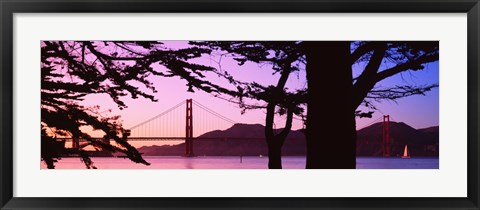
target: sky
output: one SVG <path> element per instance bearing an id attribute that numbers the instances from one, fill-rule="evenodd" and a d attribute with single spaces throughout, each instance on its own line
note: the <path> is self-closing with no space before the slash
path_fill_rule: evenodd
<path id="1" fill-rule="evenodd" d="M 243 114 L 237 105 L 198 90 L 193 93 L 187 91 L 186 82 L 177 78 L 152 77 L 148 77 L 154 84 L 158 92 L 153 94 L 159 102 L 153 102 L 145 98 L 132 99 L 127 96 L 123 98 L 128 108 L 120 110 L 112 100 L 105 94 L 88 95 L 81 104 L 91 106 L 100 105 L 101 110 L 112 110 L 104 113 L 107 115 L 120 115 L 125 128 L 130 128 L 190 98 L 203 105 L 238 123 L 259 124 L 265 124 L 265 110 L 248 110 Z M 415 128 L 424 128 L 439 125 L 439 87 L 423 95 L 418 95 L 400 99 L 395 102 L 389 101 L 383 101 L 375 103 L 377 109 L 372 118 L 357 119 L 357 130 L 376 122 L 380 122 L 383 115 L 390 115 L 390 121 L 403 122 Z M 219 56 L 207 56 L 194 60 L 197 62 L 226 70 L 236 78 L 246 81 L 255 81 L 261 84 L 276 84 L 279 75 L 272 75 L 271 66 L 248 62 L 242 66 L 238 66 L 235 61 L 223 58 L 219 63 Z M 418 85 L 439 84 L 439 62 L 434 62 L 427 65 L 425 69 L 421 71 L 401 73 L 381 81 L 377 86 L 384 87 L 406 84 Z M 194 130 L 194 137 L 210 129 L 202 130 L 200 124 L 209 124 L 220 129 L 225 129 L 233 125 L 210 115 L 202 114 L 202 110 L 194 106 Z M 184 128 L 185 118 L 185 108 L 179 108 L 178 113 L 174 112 L 168 116 L 164 117 L 165 121 L 157 122 L 168 129 L 173 128 L 173 124 L 183 125 L 176 131 L 181 137 L 185 132 Z M 306 87 L 305 71 L 301 70 L 295 75 L 290 76 L 286 86 L 291 90 Z M 212 83 L 225 84 L 223 80 L 210 74 L 208 78 Z M 166 46 L 174 48 L 184 46 L 182 42 L 164 42 Z M 296 119 L 293 123 L 293 130 L 303 128 L 303 121 Z M 275 125 L 280 129 L 284 124 L 284 118 L 276 116 Z M 361 64 L 352 66 L 354 75 L 362 68 Z M 149 129 L 156 128 L 154 122 Z M 172 133 L 164 136 L 172 136 L 177 134 Z"/>

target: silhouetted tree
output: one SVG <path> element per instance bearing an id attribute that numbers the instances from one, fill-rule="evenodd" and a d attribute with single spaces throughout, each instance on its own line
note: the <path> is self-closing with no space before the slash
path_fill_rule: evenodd
<path id="1" fill-rule="evenodd" d="M 265 126 L 265 134 L 269 158 L 268 165 L 269 169 L 282 169 L 281 154 L 282 147 L 292 127 L 293 116 L 301 114 L 304 110 L 300 107 L 302 98 L 305 94 L 305 90 L 301 90 L 293 92 L 289 92 L 285 86 L 290 74 L 299 70 L 301 63 L 301 53 L 298 42 L 283 42 L 267 41 L 263 42 L 247 41 L 221 41 L 217 42 L 213 41 L 208 41 L 204 42 L 190 42 L 192 44 L 214 50 L 226 52 L 226 55 L 237 61 L 240 66 L 244 65 L 248 61 L 258 63 L 267 63 L 271 65 L 274 72 L 273 74 L 281 74 L 276 85 L 265 86 L 255 82 L 247 83 L 243 83 L 234 79 L 228 72 L 218 73 L 223 77 L 228 78 L 231 83 L 237 85 L 238 92 L 237 96 L 238 102 L 245 112 L 246 109 L 266 109 Z M 276 114 L 282 115 L 286 115 L 286 120 L 284 128 L 277 134 L 274 131 L 274 120 Z M 258 100 L 265 102 L 266 106 L 253 106 L 244 102 L 246 98 Z"/>
<path id="2" fill-rule="evenodd" d="M 347 41 L 333 42 L 329 41 L 321 42 L 306 41 L 302 42 L 225 42 L 191 42 L 195 44 L 215 50 L 222 50 L 239 57 L 232 57 L 242 65 L 248 61 L 259 63 L 271 63 L 276 73 L 280 73 L 281 76 L 276 86 L 265 87 L 256 83 L 245 84 L 235 80 L 227 71 L 220 74 L 235 84 L 239 84 L 240 104 L 248 108 L 267 108 L 266 125 L 266 134 L 269 151 L 269 168 L 281 168 L 280 149 L 286 135 L 290 130 L 289 107 L 293 108 L 295 114 L 300 114 L 299 104 L 307 103 L 306 137 L 307 141 L 307 161 L 306 168 L 356 168 L 356 132 L 355 117 L 372 117 L 373 111 L 363 111 L 358 109 L 361 105 L 374 110 L 373 101 L 386 100 L 396 100 L 407 96 L 423 94 L 439 85 L 431 84 L 417 86 L 405 85 L 384 88 L 374 86 L 379 82 L 389 77 L 405 71 L 414 71 L 424 69 L 424 64 L 438 60 L 438 42 L 353 42 Z M 293 93 L 285 92 L 285 82 L 289 74 L 298 70 L 300 64 L 306 64 L 308 87 L 308 94 L 303 90 Z M 283 131 L 278 135 L 272 135 L 272 124 L 276 106 L 280 107 L 277 113 L 287 114 L 287 122 Z M 247 97 L 262 100 L 268 104 L 264 107 L 248 106 L 242 101 L 242 97 Z M 352 78 L 352 65 L 358 63 L 364 64 L 365 67 L 359 77 Z M 388 67 L 381 69 L 381 63 Z"/>
<path id="3" fill-rule="evenodd" d="M 116 116 L 103 116 L 99 107 L 86 107 L 77 103 L 90 94 L 107 94 L 121 109 L 127 107 L 121 98 L 127 96 L 135 98 L 140 96 L 155 101 L 151 93 L 156 91 L 148 76 L 179 77 L 186 80 L 189 92 L 196 89 L 215 94 L 226 94 L 238 98 L 244 109 L 253 107 L 245 104 L 243 100 L 249 98 L 265 101 L 267 105 L 257 107 L 267 109 L 265 133 L 269 150 L 269 168 L 281 168 L 281 147 L 291 128 L 293 114 L 302 114 L 301 103 L 307 103 L 307 168 L 355 168 L 355 116 L 368 117 L 373 113 L 356 110 L 360 106 L 373 107 L 371 100 L 396 99 L 418 94 L 423 94 L 437 85 L 411 86 L 405 85 L 383 88 L 374 86 L 380 81 L 401 72 L 424 69 L 424 64 L 438 60 L 438 42 L 258 42 L 191 42 L 201 47 L 187 47 L 183 49 L 168 49 L 161 42 L 83 41 L 78 42 L 44 41 L 41 46 L 42 92 L 42 159 L 50 169 L 61 154 L 79 154 L 87 168 L 94 168 L 88 154 L 82 149 L 69 149 L 58 146 L 55 136 L 68 136 L 74 139 L 85 139 L 87 145 L 106 151 L 123 153 L 134 162 L 148 164 L 135 149 L 126 141 L 129 131 L 124 129 Z M 234 59 L 241 65 L 248 61 L 271 64 L 274 72 L 281 75 L 275 86 L 266 86 L 256 83 L 243 83 L 221 70 L 187 61 L 211 52 L 211 50 L 221 50 L 235 55 Z M 302 64 L 306 65 L 308 88 L 308 96 L 305 90 L 290 92 L 284 87 L 289 75 L 301 68 Z M 235 91 L 212 83 L 204 76 L 208 72 L 221 75 L 237 87 Z M 102 130 L 105 138 L 114 140 L 117 145 L 110 145 L 107 141 L 96 140 L 80 129 L 83 126 L 89 126 L 95 130 Z M 278 134 L 274 134 L 273 123 L 275 114 L 286 115 L 285 128 Z M 359 77 L 352 78 L 352 67 L 353 63 L 363 63 L 365 67 Z M 164 66 L 166 70 L 154 67 L 156 65 Z"/>
<path id="4" fill-rule="evenodd" d="M 351 109 L 353 91 L 352 86 L 352 72 L 351 63 L 348 62 L 350 53 L 350 42 L 333 42 L 304 42 L 307 60 L 306 64 L 308 87 L 306 133 L 307 153 L 306 168 L 355 168 L 355 117 L 354 113 Z"/>
<path id="5" fill-rule="evenodd" d="M 425 68 L 424 64 L 438 60 L 438 42 L 405 41 L 401 42 L 380 42 L 303 42 L 306 57 L 306 68 L 308 84 L 307 121 L 306 135 L 307 141 L 307 161 L 306 168 L 347 169 L 356 167 L 356 142 L 355 115 L 367 117 L 373 112 L 363 113 L 356 109 L 363 103 L 366 107 L 371 107 L 371 100 L 387 99 L 394 100 L 412 95 L 423 94 L 438 85 L 435 84 L 415 87 L 407 85 L 384 88 L 375 88 L 376 83 L 401 72 L 421 70 Z M 365 67 L 359 77 L 352 78 L 352 63 L 363 62 Z M 383 63 L 386 67 L 382 68 Z"/>
<path id="6" fill-rule="evenodd" d="M 88 107 L 78 104 L 89 94 L 106 94 L 122 109 L 128 107 L 121 98 L 129 96 L 133 98 L 141 97 L 156 101 L 152 93 L 156 92 L 155 88 L 148 78 L 152 76 L 172 77 L 176 76 L 186 80 L 189 92 L 198 89 L 211 93 L 220 92 L 234 94 L 228 90 L 204 80 L 204 72 L 213 71 L 213 68 L 188 62 L 191 58 L 197 58 L 210 50 L 192 47 L 187 49 L 168 49 L 160 42 L 112 41 L 42 41 L 41 46 L 41 111 L 42 147 L 41 158 L 46 164 L 48 168 L 54 168 L 54 164 L 61 155 L 77 154 L 85 164 L 87 168 L 95 168 L 87 153 L 81 148 L 76 149 L 66 148 L 55 137 L 70 137 L 77 141 L 81 139 L 85 140 L 84 146 L 92 146 L 98 150 L 123 153 L 133 162 L 149 165 L 137 150 L 126 141 L 129 131 L 123 128 L 118 116 L 103 116 L 99 106 Z M 104 138 L 114 140 L 116 144 L 110 144 L 106 141 L 95 139 L 79 128 L 83 126 L 88 126 L 95 130 L 100 130 L 105 134 Z M 166 68 L 154 68 L 155 64 Z"/>

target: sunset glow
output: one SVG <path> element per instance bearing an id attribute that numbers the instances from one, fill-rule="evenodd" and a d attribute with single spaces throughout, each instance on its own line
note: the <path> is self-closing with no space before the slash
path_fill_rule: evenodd
<path id="1" fill-rule="evenodd" d="M 324 141 L 331 149 L 321 148 L 346 168 L 355 168 L 355 156 L 368 156 L 399 157 L 408 145 L 413 155 L 433 157 L 433 166 L 430 161 L 425 168 L 438 168 L 439 79 L 438 42 L 363 42 L 359 41 L 317 42 L 286 41 L 276 42 L 264 41 L 260 42 L 144 41 L 43 41 L 42 45 L 42 142 L 53 151 L 63 142 L 67 157 L 80 156 L 88 168 L 94 167 L 87 153 L 108 157 L 123 157 L 146 166 L 151 164 L 142 156 L 176 156 L 184 148 L 186 157 L 207 156 L 239 156 L 242 164 L 244 156 L 269 157 L 268 168 L 282 168 L 281 156 L 307 156 L 306 168 L 310 167 L 306 148 L 316 144 L 308 143 L 326 134 Z M 311 94 L 316 87 L 328 92 L 327 96 Z M 314 56 L 333 66 L 323 67 Z M 318 127 L 309 130 L 307 124 L 314 121 Z M 315 156 L 318 165 L 312 168 L 321 168 L 319 162 L 324 156 Z M 384 122 L 384 115 L 389 115 L 389 122 Z M 333 141 L 336 135 L 343 136 L 340 140 Z M 192 117 L 187 115 L 191 103 Z M 329 86 L 314 85 L 320 81 Z M 346 78 L 341 72 L 349 72 Z M 312 78 L 313 72 L 320 76 Z M 42 153 L 50 158 L 51 153 Z M 191 154 L 192 141 L 195 146 Z M 329 56 L 330 52 L 339 56 Z M 333 168 L 328 164 L 322 167 Z M 310 108 L 314 102 L 318 105 Z"/>

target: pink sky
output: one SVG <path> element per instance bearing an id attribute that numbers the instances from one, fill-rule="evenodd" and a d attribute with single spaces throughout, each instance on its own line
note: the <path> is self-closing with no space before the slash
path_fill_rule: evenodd
<path id="1" fill-rule="evenodd" d="M 249 110 L 242 115 L 237 105 L 218 98 L 199 90 L 194 93 L 187 92 L 186 82 L 177 78 L 164 78 L 151 76 L 151 80 L 159 92 L 152 94 L 158 99 L 157 103 L 143 98 L 133 99 L 127 97 L 123 98 L 128 108 L 120 110 L 108 96 L 103 94 L 90 95 L 80 104 L 87 105 L 100 105 L 102 111 L 112 109 L 111 115 L 120 115 L 125 128 L 129 128 L 158 114 L 189 98 L 194 100 L 219 113 L 239 123 L 256 124 L 254 123 L 264 124 L 265 116 L 265 110 Z M 404 122 L 415 128 L 422 128 L 438 125 L 438 88 L 422 96 L 413 96 L 393 102 L 385 101 L 377 104 L 379 109 L 371 119 L 357 119 L 357 129 L 362 128 L 385 114 L 391 116 L 391 120 Z M 221 64 L 222 69 L 226 70 L 236 78 L 246 81 L 255 81 L 261 84 L 273 84 L 277 83 L 278 75 L 272 75 L 271 67 L 267 65 L 261 65 L 253 63 L 247 63 L 243 66 L 237 66 L 235 61 L 223 58 Z M 438 61 L 429 65 L 427 70 L 410 74 L 404 73 L 385 80 L 379 85 L 388 86 L 407 83 L 419 84 L 438 83 Z M 173 125 L 169 125 L 173 131 L 165 136 L 184 135 L 185 111 L 182 106 L 183 115 L 176 113 L 177 117 L 170 116 L 170 124 L 179 124 L 178 129 Z M 194 109 L 194 119 L 198 122 L 205 122 L 216 126 L 220 129 L 226 129 L 232 125 L 198 112 Z M 286 86 L 291 90 L 306 87 L 305 72 L 301 71 L 296 75 L 291 75 Z M 218 56 L 199 58 L 195 62 L 213 66 L 218 68 Z M 208 80 L 221 85 L 226 83 L 215 75 L 209 75 Z M 194 124 L 194 137 L 209 130 L 202 130 L 201 126 Z M 294 120 L 292 130 L 300 129 L 303 125 L 300 120 Z M 283 127 L 284 121 L 282 117 L 276 116 L 276 127 Z M 165 42 L 167 46 L 177 47 L 184 45 L 179 42 Z M 208 119 L 198 119 L 203 117 Z"/>

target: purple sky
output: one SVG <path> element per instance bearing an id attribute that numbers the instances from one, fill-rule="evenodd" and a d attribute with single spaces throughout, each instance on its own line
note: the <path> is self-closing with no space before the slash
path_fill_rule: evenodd
<path id="1" fill-rule="evenodd" d="M 106 95 L 90 95 L 81 103 L 85 105 L 100 105 L 102 110 L 113 110 L 109 115 L 121 115 L 125 128 L 129 128 L 154 116 L 189 98 L 191 98 L 205 106 L 239 123 L 255 123 L 264 124 L 265 110 L 248 110 L 243 116 L 237 105 L 215 97 L 199 90 L 194 93 L 187 92 L 186 82 L 177 78 L 171 78 L 149 77 L 159 92 L 154 94 L 159 102 L 152 102 L 144 98 L 134 99 L 125 96 L 124 100 L 129 107 L 123 110 L 119 110 L 114 102 Z M 385 101 L 375 104 L 378 109 L 373 116 L 373 118 L 357 119 L 357 129 L 360 129 L 372 123 L 383 115 L 390 115 L 392 121 L 403 122 L 415 128 L 422 128 L 439 125 L 439 89 L 435 88 L 424 96 L 420 95 L 397 100 L 397 102 Z M 227 71 L 236 78 L 247 81 L 255 81 L 261 84 L 276 84 L 279 75 L 272 75 L 271 66 L 248 63 L 242 66 L 238 66 L 235 61 L 223 58 L 221 64 L 221 68 Z M 438 62 L 428 64 L 426 69 L 416 72 L 405 72 L 386 79 L 376 85 L 386 87 L 403 84 L 414 84 L 421 85 L 439 83 L 439 77 Z M 232 125 L 216 118 L 194 111 L 194 122 L 205 122 L 213 124 L 221 129 L 227 128 Z M 306 87 L 305 71 L 301 70 L 297 75 L 291 75 L 286 86 L 291 90 Z M 218 55 L 194 60 L 197 62 L 219 68 Z M 169 116 L 171 124 L 177 123 L 184 125 L 184 108 L 182 106 L 183 116 Z M 214 75 L 209 75 L 208 80 L 221 85 L 227 83 Z M 175 48 L 184 45 L 180 42 L 165 42 L 166 46 Z M 294 120 L 293 130 L 302 128 L 302 121 Z M 276 116 L 276 122 L 278 128 L 283 127 L 283 118 Z M 354 75 L 361 69 L 361 65 L 353 65 Z M 200 129 L 194 130 L 194 136 L 206 132 L 208 128 L 204 131 Z M 180 136 L 184 134 L 184 129 L 182 125 L 178 131 Z M 208 119 L 198 119 L 203 117 Z"/>

